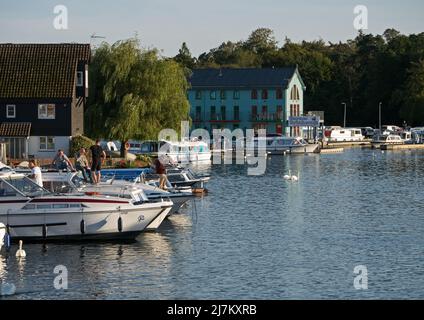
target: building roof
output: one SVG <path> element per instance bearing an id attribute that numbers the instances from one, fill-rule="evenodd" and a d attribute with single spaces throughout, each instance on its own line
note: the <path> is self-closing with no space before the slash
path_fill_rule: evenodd
<path id="1" fill-rule="evenodd" d="M 0 136 L 3 137 L 30 137 L 31 123 L 27 122 L 13 123 L 15 122 L 4 122 L 0 124 Z"/>
<path id="2" fill-rule="evenodd" d="M 273 87 L 280 87 L 287 88 L 290 81 L 297 71 L 297 67 L 289 67 L 285 68 L 234 68 L 211 69 L 194 69 L 189 81 L 193 89 L 210 88 L 250 88 Z"/>
<path id="3" fill-rule="evenodd" d="M 76 83 L 76 75 L 77 65 L 79 61 L 89 61 L 90 57 L 90 44 L 9 44 L 0 44 L 0 98 L 61 98 L 72 97 Z"/>

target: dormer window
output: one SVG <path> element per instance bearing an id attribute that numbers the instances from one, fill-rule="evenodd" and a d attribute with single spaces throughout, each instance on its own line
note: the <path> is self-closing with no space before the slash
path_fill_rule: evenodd
<path id="1" fill-rule="evenodd" d="M 16 118 L 16 106 L 14 105 L 7 105 L 6 108 L 6 117 L 9 118 Z"/>
<path id="2" fill-rule="evenodd" d="M 79 87 L 82 87 L 84 85 L 84 81 L 83 72 L 81 71 L 77 71 L 77 84 L 75 84 Z"/>
<path id="3" fill-rule="evenodd" d="M 41 119 L 55 119 L 55 104 L 39 104 L 38 107 L 38 118 Z"/>

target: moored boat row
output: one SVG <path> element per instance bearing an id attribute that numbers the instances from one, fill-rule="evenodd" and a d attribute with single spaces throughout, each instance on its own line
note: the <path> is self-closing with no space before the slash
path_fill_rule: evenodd
<path id="1" fill-rule="evenodd" d="M 169 187 L 166 191 L 155 186 L 155 180 L 146 179 L 144 174 L 133 173 L 135 179 L 130 180 L 116 174 L 112 178 L 105 175 L 105 179 L 97 185 L 88 184 L 75 172 L 47 171 L 43 173 L 43 188 L 27 177 L 28 171 L 22 170 L 17 172 L 5 167 L 0 174 L 0 221 L 4 226 L 1 230 L 9 235 L 13 241 L 23 240 L 30 241 L 107 240 L 133 240 L 142 232 L 156 230 L 167 217 L 178 212 L 188 201 L 194 197 L 190 187 L 174 188 L 169 182 Z"/>

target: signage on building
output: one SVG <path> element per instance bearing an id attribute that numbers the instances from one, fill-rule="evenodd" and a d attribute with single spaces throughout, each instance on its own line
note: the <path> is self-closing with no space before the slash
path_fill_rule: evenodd
<path id="1" fill-rule="evenodd" d="M 289 117 L 288 122 L 289 127 L 319 127 L 320 125 L 320 117 L 316 116 L 301 116 L 297 117 Z"/>

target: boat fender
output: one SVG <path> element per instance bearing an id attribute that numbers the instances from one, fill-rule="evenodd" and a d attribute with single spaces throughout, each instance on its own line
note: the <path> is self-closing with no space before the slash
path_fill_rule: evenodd
<path id="1" fill-rule="evenodd" d="M 80 223 L 80 228 L 81 234 L 85 234 L 86 230 L 86 227 L 84 219 L 82 219 Z"/>
<path id="2" fill-rule="evenodd" d="M 4 244 L 7 252 L 8 250 L 9 252 L 11 245 L 11 238 L 9 233 L 5 233 L 4 240 Z"/>
<path id="3" fill-rule="evenodd" d="M 4 244 L 7 252 L 9 252 L 9 251 L 11 247 L 11 240 L 10 231 L 10 227 L 8 224 L 6 227 L 6 232 L 4 238 Z"/>
<path id="4" fill-rule="evenodd" d="M 47 227 L 45 223 L 42 228 L 42 235 L 43 239 L 46 239 L 47 235 Z"/>
<path id="5" fill-rule="evenodd" d="M 118 231 L 121 232 L 122 232 L 122 228 L 123 230 L 122 225 L 122 219 L 120 216 L 118 219 Z"/>

